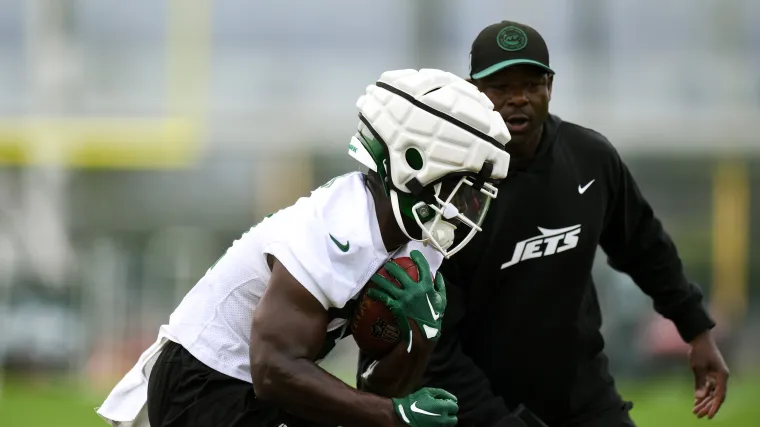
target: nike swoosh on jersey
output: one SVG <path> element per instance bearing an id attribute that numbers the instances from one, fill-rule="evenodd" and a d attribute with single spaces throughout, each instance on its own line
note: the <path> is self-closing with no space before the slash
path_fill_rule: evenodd
<path id="1" fill-rule="evenodd" d="M 589 182 L 584 186 L 578 186 L 578 190 L 579 194 L 583 194 L 595 181 L 595 179 Z"/>
<path id="2" fill-rule="evenodd" d="M 345 245 L 338 241 L 335 237 L 331 234 L 329 235 L 331 239 L 341 251 L 345 253 L 346 252 L 350 249 L 350 241 L 346 241 Z"/>

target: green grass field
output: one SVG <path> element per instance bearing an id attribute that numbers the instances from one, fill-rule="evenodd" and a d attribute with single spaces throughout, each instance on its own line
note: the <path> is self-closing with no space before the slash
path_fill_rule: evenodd
<path id="1" fill-rule="evenodd" d="M 620 389 L 626 399 L 634 401 L 633 417 L 640 427 L 654 426 L 683 427 L 706 425 L 741 427 L 754 427 L 760 425 L 760 375 L 742 378 L 738 376 L 731 381 L 729 397 L 726 404 L 719 415 L 713 421 L 697 420 L 690 412 L 692 398 L 689 381 L 683 380 L 663 380 L 655 382 L 621 384 Z M 93 408 L 100 403 L 101 396 L 91 395 L 73 386 L 66 384 L 51 384 L 34 386 L 15 380 L 10 380 L 5 384 L 0 401 L 0 426 L 5 427 L 97 427 L 106 425 L 94 412 Z"/>

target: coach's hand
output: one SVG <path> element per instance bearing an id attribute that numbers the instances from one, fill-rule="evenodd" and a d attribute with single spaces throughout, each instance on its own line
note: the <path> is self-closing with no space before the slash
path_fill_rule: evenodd
<path id="1" fill-rule="evenodd" d="M 454 426 L 458 423 L 456 415 L 458 411 L 457 398 L 453 395 L 445 390 L 433 388 L 423 388 L 403 398 L 392 399 L 396 413 L 405 424 L 414 427 L 443 427 Z"/>
<path id="2" fill-rule="evenodd" d="M 714 340 L 712 333 L 708 330 L 691 341 L 689 353 L 690 364 L 695 376 L 695 397 L 693 411 L 699 419 L 707 416 L 711 420 L 718 411 L 725 400 L 727 392 L 727 385 L 729 374 L 728 368 Z"/>
<path id="3" fill-rule="evenodd" d="M 436 341 L 440 335 L 440 331 L 447 300 L 444 280 L 440 273 L 433 279 L 428 262 L 420 251 L 414 250 L 409 255 L 418 268 L 418 281 L 413 280 L 404 269 L 392 262 L 386 262 L 385 270 L 401 284 L 402 288 L 397 287 L 387 279 L 378 274 L 373 275 L 370 281 L 378 287 L 367 290 L 368 297 L 381 302 L 387 306 L 395 317 L 404 341 L 409 343 L 407 351 L 411 350 L 412 340 L 410 319 L 417 323 L 423 337 L 429 340 Z"/>

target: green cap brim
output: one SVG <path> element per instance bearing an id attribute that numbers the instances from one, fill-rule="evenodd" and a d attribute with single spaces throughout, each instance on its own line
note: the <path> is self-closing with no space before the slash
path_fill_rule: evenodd
<path id="1" fill-rule="evenodd" d="M 477 73 L 470 75 L 474 79 L 480 79 L 486 77 L 506 68 L 511 66 L 524 64 L 537 66 L 544 69 L 553 74 L 555 73 L 552 69 L 541 63 L 536 61 L 525 59 L 516 59 L 512 60 L 508 60 L 500 62 L 489 67 Z"/>

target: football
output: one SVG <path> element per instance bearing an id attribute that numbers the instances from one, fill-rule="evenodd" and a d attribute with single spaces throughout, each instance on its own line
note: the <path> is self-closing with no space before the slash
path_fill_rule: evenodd
<path id="1" fill-rule="evenodd" d="M 400 331 L 396 321 L 390 310 L 381 302 L 373 300 L 366 295 L 367 290 L 376 286 L 371 281 L 361 292 L 351 324 L 352 334 L 357 345 L 363 352 L 377 360 L 390 353 L 400 340 Z M 419 280 L 417 266 L 410 257 L 400 257 L 390 260 L 405 270 L 414 281 Z M 382 267 L 377 272 L 401 289 L 401 284 Z"/>

